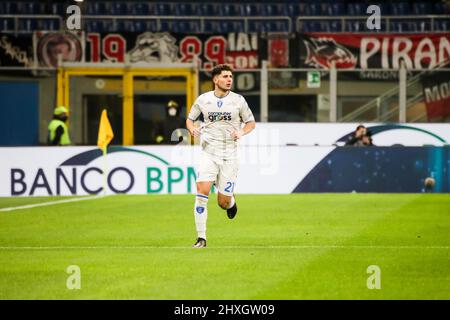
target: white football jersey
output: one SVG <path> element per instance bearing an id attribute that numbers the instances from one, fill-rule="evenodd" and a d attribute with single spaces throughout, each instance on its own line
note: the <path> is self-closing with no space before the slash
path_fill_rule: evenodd
<path id="1" fill-rule="evenodd" d="M 202 131 L 201 140 L 202 150 L 216 157 L 223 159 L 233 159 L 237 158 L 237 141 L 234 141 L 231 135 L 231 131 L 240 129 L 242 123 L 246 123 L 251 121 L 255 121 L 254 117 L 244 97 L 231 91 L 225 97 L 217 97 L 212 90 L 199 96 L 194 103 L 187 118 L 193 121 L 197 120 L 202 113 L 204 121 L 204 127 Z"/>

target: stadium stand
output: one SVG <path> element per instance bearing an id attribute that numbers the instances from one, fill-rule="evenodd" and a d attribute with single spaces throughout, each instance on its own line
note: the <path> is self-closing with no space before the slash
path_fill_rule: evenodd
<path id="1" fill-rule="evenodd" d="M 92 32 L 110 32 L 128 30 L 142 33 L 148 26 L 151 31 L 159 31 L 204 33 L 240 31 L 257 32 L 364 32 L 365 28 L 361 20 L 367 17 L 366 8 L 373 3 L 362 0 L 347 1 L 343 0 L 335 1 L 324 0 L 318 1 L 307 0 L 263 1 L 237 1 L 229 0 L 224 2 L 196 1 L 179 1 L 170 2 L 162 1 L 103 1 L 87 2 L 83 4 L 82 11 L 84 13 L 86 29 Z M 395 32 L 410 32 L 449 31 L 449 5 L 444 1 L 375 1 L 381 9 L 384 28 L 382 31 Z M 60 26 L 55 22 L 66 17 L 65 8 L 70 1 L 61 2 L 3 1 L 0 5 L 0 24 L 3 32 L 31 32 L 37 29 L 59 30 Z M 11 19 L 11 15 L 28 15 L 31 19 Z M 223 17 L 236 19 L 225 21 Z M 157 19 L 160 23 L 149 23 Z M 93 18 L 100 15 L 99 19 Z"/>

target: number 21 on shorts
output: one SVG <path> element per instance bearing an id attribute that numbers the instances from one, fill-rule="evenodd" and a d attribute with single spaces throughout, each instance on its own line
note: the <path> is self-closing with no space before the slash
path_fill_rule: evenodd
<path id="1" fill-rule="evenodd" d="M 235 183 L 233 182 L 227 182 L 227 187 L 226 185 L 225 191 L 228 192 L 232 193 L 234 189 Z"/>

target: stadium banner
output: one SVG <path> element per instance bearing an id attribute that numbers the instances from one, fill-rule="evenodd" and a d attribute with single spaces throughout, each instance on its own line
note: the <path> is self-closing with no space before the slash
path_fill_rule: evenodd
<path id="1" fill-rule="evenodd" d="M 57 67 L 58 57 L 60 54 L 63 61 L 76 62 L 84 62 L 84 46 L 85 44 L 83 32 L 59 32 L 37 31 L 33 33 L 33 50 L 34 60 L 39 67 Z"/>
<path id="2" fill-rule="evenodd" d="M 0 67 L 23 67 L 28 68 L 33 67 L 34 62 L 33 57 L 32 37 L 29 35 L 14 35 L 10 34 L 0 33 Z"/>
<path id="3" fill-rule="evenodd" d="M 428 69 L 450 58 L 450 33 L 394 34 L 372 33 L 351 34 L 333 33 L 257 33 L 191 34 L 160 32 L 124 32 L 118 33 L 74 32 L 50 32 L 36 31 L 33 36 L 21 35 L 14 36 L 8 33 L 0 33 L 0 60 L 4 66 L 20 65 L 29 66 L 24 62 L 38 59 L 40 65 L 51 66 L 54 59 L 48 56 L 60 49 L 65 61 L 108 62 L 124 62 L 127 52 L 132 62 L 144 61 L 169 63 L 197 61 L 200 67 L 207 69 L 217 63 L 228 63 L 239 69 L 249 69 L 260 68 L 262 60 L 268 60 L 271 68 L 288 67 L 323 69 L 329 69 L 333 61 L 339 69 L 371 68 L 398 69 L 400 61 L 404 61 L 408 69 Z"/>
<path id="4" fill-rule="evenodd" d="M 450 116 L 450 80 L 449 73 L 443 72 L 430 72 L 420 77 L 422 81 L 424 99 L 426 106 L 428 120 L 435 120 L 444 118 Z"/>
<path id="5" fill-rule="evenodd" d="M 288 194 L 294 192 L 425 192 L 424 181 L 429 177 L 435 180 L 433 192 L 450 193 L 450 147 L 307 147 L 259 145 L 259 146 L 241 146 L 240 151 L 240 167 L 235 190 L 238 194 Z M 48 147 L 0 148 L 0 197 L 74 195 L 119 194 L 191 194 L 196 192 L 196 170 L 201 148 L 183 145 L 170 146 L 135 146 L 131 147 L 113 146 L 109 148 L 106 158 L 102 157 L 101 149 L 94 147 Z"/>
<path id="6" fill-rule="evenodd" d="M 372 68 L 395 69 L 399 68 L 402 59 L 407 69 L 430 69 L 447 61 L 450 57 L 450 33 L 434 34 L 372 34 L 362 33 L 358 34 L 326 33 L 298 34 L 299 50 L 299 67 L 325 69 L 329 69 L 333 61 L 338 69 L 368 69 Z"/>

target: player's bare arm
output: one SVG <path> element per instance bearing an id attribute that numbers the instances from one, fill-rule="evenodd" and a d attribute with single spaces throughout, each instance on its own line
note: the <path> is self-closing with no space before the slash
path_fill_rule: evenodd
<path id="1" fill-rule="evenodd" d="M 243 126 L 240 130 L 236 130 L 231 133 L 232 138 L 236 141 L 245 135 L 249 133 L 253 130 L 254 130 L 256 125 L 255 121 L 250 121 L 246 123 L 245 122 L 244 128 Z"/>
<path id="2" fill-rule="evenodd" d="M 187 119 L 186 122 L 186 127 L 192 136 L 196 137 L 200 136 L 200 128 L 196 127 L 195 127 L 194 123 L 195 122 L 190 119 Z"/>

